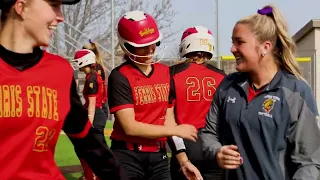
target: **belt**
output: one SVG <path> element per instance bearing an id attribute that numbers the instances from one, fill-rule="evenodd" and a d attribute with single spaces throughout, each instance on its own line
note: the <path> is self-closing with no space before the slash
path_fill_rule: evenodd
<path id="1" fill-rule="evenodd" d="M 95 108 L 102 109 L 102 105 L 100 106 L 95 106 Z M 85 105 L 84 108 L 86 110 L 88 110 L 88 106 Z"/>
<path id="2" fill-rule="evenodd" d="M 111 149 L 122 149 L 134 151 L 139 152 L 166 152 L 166 147 L 165 142 L 163 142 L 159 141 L 154 143 L 154 145 L 146 145 L 142 144 L 134 143 L 123 141 L 112 140 L 111 145 Z"/>

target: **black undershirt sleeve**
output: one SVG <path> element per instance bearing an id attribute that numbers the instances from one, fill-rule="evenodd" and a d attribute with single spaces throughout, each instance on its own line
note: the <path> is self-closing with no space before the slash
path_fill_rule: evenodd
<path id="1" fill-rule="evenodd" d="M 95 174 L 101 179 L 111 179 L 120 180 L 125 179 L 124 175 L 121 171 L 120 165 L 119 164 L 111 150 L 109 149 L 103 136 L 101 136 L 101 132 L 92 127 L 90 122 L 88 119 L 88 113 L 83 107 L 78 94 L 75 81 L 73 78 L 70 94 L 70 99 L 71 107 L 64 124 L 63 129 L 68 136 L 74 146 L 76 152 L 79 158 L 84 159 L 92 169 Z"/>

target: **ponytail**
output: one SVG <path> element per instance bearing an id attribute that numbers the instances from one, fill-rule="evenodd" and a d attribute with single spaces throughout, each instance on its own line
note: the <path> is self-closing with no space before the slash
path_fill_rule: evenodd
<path id="1" fill-rule="evenodd" d="M 279 58 L 282 66 L 285 69 L 289 72 L 293 74 L 298 78 L 300 79 L 304 79 L 299 68 L 299 64 L 296 60 L 296 46 L 293 40 L 289 34 L 288 31 L 288 26 L 284 18 L 277 8 L 273 7 L 272 6 L 273 11 L 272 12 L 272 17 L 275 24 L 277 28 L 276 35 L 277 35 L 277 39 L 275 51 L 277 56 L 281 56 Z"/>
<path id="2" fill-rule="evenodd" d="M 304 79 L 299 69 L 299 65 L 297 61 L 295 56 L 296 50 L 296 46 L 290 35 L 289 36 L 288 27 L 284 18 L 278 9 L 275 6 L 269 5 L 258 11 L 258 14 L 251 15 L 238 21 L 237 23 L 242 24 L 246 24 L 250 26 L 252 31 L 260 42 L 271 41 L 273 45 L 273 55 L 277 61 L 279 67 L 286 70 L 294 75 L 299 79 L 305 80 Z"/>
<path id="3" fill-rule="evenodd" d="M 88 44 L 85 44 L 83 47 L 83 49 L 87 49 L 93 51 L 95 53 L 96 57 L 96 62 L 104 68 L 102 69 L 105 69 L 104 66 L 100 51 L 96 43 L 91 41 L 91 39 L 90 39 Z"/>

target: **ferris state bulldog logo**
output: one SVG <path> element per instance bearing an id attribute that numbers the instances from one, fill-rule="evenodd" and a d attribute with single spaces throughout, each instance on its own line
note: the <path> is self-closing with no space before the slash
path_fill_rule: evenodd
<path id="1" fill-rule="evenodd" d="M 276 96 L 268 95 L 267 95 L 264 97 L 265 99 L 262 105 L 262 108 L 264 112 L 260 112 L 257 114 L 271 118 L 273 118 L 272 114 L 270 114 L 274 107 L 276 103 L 276 102 L 280 101 L 280 98 Z"/>

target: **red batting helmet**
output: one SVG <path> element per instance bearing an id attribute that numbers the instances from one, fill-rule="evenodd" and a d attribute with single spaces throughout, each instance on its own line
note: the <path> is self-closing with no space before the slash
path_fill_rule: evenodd
<path id="1" fill-rule="evenodd" d="M 141 11 L 132 11 L 125 13 L 120 20 L 118 24 L 118 33 L 119 41 L 121 46 L 124 47 L 125 43 L 127 43 L 134 47 L 143 47 L 151 45 L 160 42 L 161 38 L 162 37 L 155 20 L 152 16 L 148 14 Z"/>

